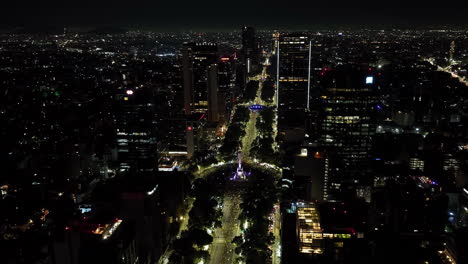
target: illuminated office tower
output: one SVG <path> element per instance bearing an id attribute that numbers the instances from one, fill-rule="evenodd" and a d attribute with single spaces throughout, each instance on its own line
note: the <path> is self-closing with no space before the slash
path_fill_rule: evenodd
<path id="1" fill-rule="evenodd" d="M 208 78 L 217 78 L 217 74 L 208 74 L 208 68 L 212 65 L 217 63 L 217 45 L 212 43 L 185 43 L 183 49 L 183 72 L 184 94 L 184 107 L 186 115 L 190 115 L 193 113 L 205 113 L 208 109 L 208 84 L 213 81 L 208 80 Z"/>
<path id="2" fill-rule="evenodd" d="M 131 171 L 140 174 L 150 175 L 156 170 L 157 164 L 156 121 L 153 101 L 154 96 L 151 90 L 145 87 L 140 88 L 122 89 L 115 97 L 115 123 L 117 135 L 117 158 L 120 172 Z"/>
<path id="3" fill-rule="evenodd" d="M 277 89 L 278 111 L 278 126 L 282 131 L 292 128 L 303 127 L 305 123 L 305 112 L 308 107 L 309 102 L 310 84 L 310 43 L 307 36 L 300 34 L 284 34 L 279 36 L 279 43 L 277 43 Z"/>
<path id="4" fill-rule="evenodd" d="M 232 108 L 235 101 L 240 92 L 239 87 L 235 85 L 237 76 L 236 66 L 238 65 L 237 61 L 237 57 L 233 56 L 232 57 L 224 56 L 219 59 L 218 66 L 218 90 L 220 98 L 219 99 L 219 108 L 222 115 L 220 118 L 222 118 L 225 120 L 229 118 L 227 116 Z"/>
<path id="5" fill-rule="evenodd" d="M 368 164 L 372 138 L 375 132 L 375 113 L 381 109 L 375 93 L 374 78 L 368 68 L 362 69 L 355 67 L 343 67 L 324 73 L 322 83 L 325 89 L 322 96 L 324 112 L 322 116 L 321 126 L 320 146 L 325 149 L 327 153 L 325 162 L 324 195 L 324 200 L 339 198 L 338 193 L 342 193 L 344 187 L 352 191 L 356 191 L 358 196 L 365 197 L 366 188 L 372 183 Z"/>
<path id="6" fill-rule="evenodd" d="M 258 42 L 255 36 L 255 29 L 252 27 L 243 26 L 242 31 L 242 63 L 245 65 L 247 74 L 251 72 L 253 68 L 257 67 L 259 60 L 259 51 Z"/>

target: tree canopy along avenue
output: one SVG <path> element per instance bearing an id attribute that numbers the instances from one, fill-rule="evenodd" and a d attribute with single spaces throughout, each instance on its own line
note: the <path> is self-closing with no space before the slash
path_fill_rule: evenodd
<path id="1" fill-rule="evenodd" d="M 268 64 L 263 64 L 263 70 L 257 76 L 251 77 L 243 103 L 235 107 L 221 146 L 216 156 L 217 163 L 206 166 L 197 166 L 198 170 L 194 174 L 191 195 L 193 203 L 188 215 L 189 219 L 186 227 L 172 246 L 172 254 L 168 259 L 168 263 L 181 264 L 206 264 L 271 263 L 275 261 L 274 254 L 279 234 L 272 227 L 277 227 L 279 222 L 276 216 L 278 195 L 277 183 L 281 176 L 281 169 L 275 165 L 276 144 L 274 139 L 276 122 L 276 109 L 271 106 L 274 91 L 262 92 L 263 84 L 268 77 L 267 72 Z M 240 166 L 245 171 L 247 176 L 242 178 L 233 177 Z M 266 105 L 261 109 L 249 109 L 249 105 Z"/>
<path id="2" fill-rule="evenodd" d="M 243 162 L 249 164 L 256 164 L 274 170 L 280 170 L 276 165 L 278 153 L 278 147 L 276 143 L 277 125 L 277 113 L 273 101 L 275 89 L 274 91 L 273 81 L 269 78 L 268 69 L 270 65 L 269 60 L 270 55 L 267 55 L 261 72 L 257 75 L 250 78 L 249 84 L 255 92 L 255 97 L 244 96 L 244 102 L 234 107 L 232 116 L 228 123 L 227 130 L 216 158 L 218 162 L 205 167 L 199 166 L 199 170 L 194 174 L 198 177 L 210 172 L 214 168 L 235 162 L 239 150 L 241 150 Z M 259 105 L 264 106 L 258 111 L 249 108 L 253 105 Z M 264 87 L 268 90 L 267 95 L 264 95 Z M 248 85 L 246 93 L 251 93 Z M 248 102 L 245 98 L 249 98 Z"/>

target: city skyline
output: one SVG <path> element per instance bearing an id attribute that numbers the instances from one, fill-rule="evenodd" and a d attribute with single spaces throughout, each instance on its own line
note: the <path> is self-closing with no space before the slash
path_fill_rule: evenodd
<path id="1" fill-rule="evenodd" d="M 390 7 L 390 2 L 360 3 L 305 3 L 301 1 L 254 3 L 243 0 L 233 3 L 204 2 L 147 4 L 139 2 L 26 3 L 0 18 L 15 26 L 0 31 L 0 244 L 1 260 L 7 264 L 317 264 L 468 264 L 468 30 L 463 6 L 438 9 L 415 2 L 406 8 Z"/>

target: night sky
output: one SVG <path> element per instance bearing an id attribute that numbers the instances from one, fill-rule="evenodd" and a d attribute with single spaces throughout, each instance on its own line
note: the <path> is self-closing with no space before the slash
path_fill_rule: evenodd
<path id="1" fill-rule="evenodd" d="M 212 29 L 216 30 L 238 28 L 242 25 L 247 24 L 256 26 L 260 28 L 293 28 L 300 29 L 320 27 L 351 26 L 387 27 L 392 26 L 427 26 L 447 24 L 458 26 L 468 25 L 468 5 L 462 1 L 445 1 L 438 4 L 430 4 L 426 1 L 417 0 L 399 1 L 380 0 L 372 1 L 363 1 L 359 0 L 349 1 L 342 0 L 328 1 L 299 1 L 295 0 L 273 1 L 255 1 L 250 0 L 224 1 L 220 0 L 196 1 L 142 1 L 138 0 L 128 1 L 119 0 L 111 1 L 107 0 L 83 1 L 69 0 L 61 2 L 23 0 L 4 6 L 0 9 L 0 20 L 1 26 L 72 26 L 80 27 L 89 26 L 119 26 L 142 27 L 171 30 L 184 29 Z"/>

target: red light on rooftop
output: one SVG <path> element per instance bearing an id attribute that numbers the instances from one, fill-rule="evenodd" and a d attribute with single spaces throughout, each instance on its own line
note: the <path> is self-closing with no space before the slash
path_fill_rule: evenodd
<path id="1" fill-rule="evenodd" d="M 193 127 L 192 126 L 188 126 L 187 129 L 188 131 L 192 131 L 193 129 Z"/>
<path id="2" fill-rule="evenodd" d="M 70 230 L 70 227 L 67 226 L 66 228 L 65 226 L 65 230 Z"/>

